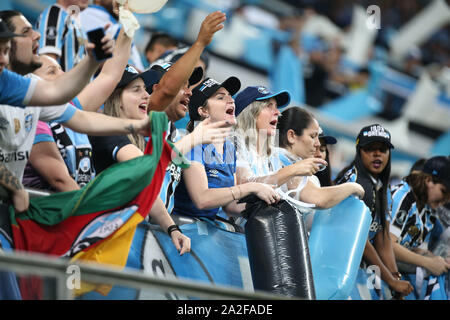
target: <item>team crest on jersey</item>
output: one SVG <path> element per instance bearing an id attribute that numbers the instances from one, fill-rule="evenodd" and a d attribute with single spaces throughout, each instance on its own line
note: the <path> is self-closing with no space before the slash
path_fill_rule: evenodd
<path id="1" fill-rule="evenodd" d="M 53 40 L 56 39 L 57 32 L 55 27 L 53 26 L 49 26 L 46 30 L 46 36 L 49 40 Z"/>
<path id="2" fill-rule="evenodd" d="M 407 211 L 403 210 L 399 210 L 397 214 L 396 221 L 395 219 L 396 224 L 400 225 L 401 227 L 404 224 L 406 217 L 408 213 Z"/>
<path id="3" fill-rule="evenodd" d="M 412 237 L 414 237 L 418 235 L 419 234 L 419 230 L 417 226 L 413 225 L 415 226 L 411 226 L 408 230 L 408 234 Z"/>
<path id="4" fill-rule="evenodd" d="M 18 118 L 14 118 L 14 130 L 16 135 L 20 130 L 21 126 L 20 125 L 20 120 Z"/>
<path id="5" fill-rule="evenodd" d="M 32 114 L 28 114 L 26 115 L 25 116 L 25 128 L 27 132 L 30 132 L 32 127 L 33 120 L 33 116 Z"/>

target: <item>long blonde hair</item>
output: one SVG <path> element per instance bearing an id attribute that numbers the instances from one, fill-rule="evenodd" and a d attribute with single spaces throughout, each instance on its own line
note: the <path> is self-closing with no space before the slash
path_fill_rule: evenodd
<path id="1" fill-rule="evenodd" d="M 115 89 L 108 99 L 105 101 L 103 113 L 110 116 L 120 118 L 126 118 L 123 111 L 121 107 L 121 96 L 124 88 Z M 136 133 L 131 133 L 126 135 L 131 143 L 137 147 L 144 152 L 146 143 L 143 136 Z"/>
<path id="2" fill-rule="evenodd" d="M 275 136 L 263 136 L 268 132 L 258 131 L 256 127 L 256 120 L 262 110 L 269 105 L 269 99 L 266 100 L 255 101 L 250 104 L 240 113 L 236 119 L 237 123 L 235 128 L 236 142 L 237 146 L 244 147 L 248 150 L 258 151 L 257 145 L 259 136 L 263 140 L 264 144 L 259 143 L 262 148 L 258 154 L 269 157 L 272 155 L 273 149 L 275 142 Z"/>

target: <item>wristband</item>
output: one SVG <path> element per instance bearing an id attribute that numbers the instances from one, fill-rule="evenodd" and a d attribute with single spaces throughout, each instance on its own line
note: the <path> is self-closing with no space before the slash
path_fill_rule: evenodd
<path id="1" fill-rule="evenodd" d="M 178 225 L 174 224 L 174 225 L 169 226 L 167 230 L 167 234 L 170 236 L 173 231 L 178 230 L 181 234 L 182 232 Z"/>
<path id="2" fill-rule="evenodd" d="M 232 188 L 233 187 L 228 188 L 230 189 L 233 199 L 233 200 L 237 200 L 237 199 Z"/>

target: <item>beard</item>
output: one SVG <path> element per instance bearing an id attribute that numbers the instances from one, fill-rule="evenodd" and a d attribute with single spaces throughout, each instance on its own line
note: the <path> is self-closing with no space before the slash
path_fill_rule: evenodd
<path id="1" fill-rule="evenodd" d="M 34 72 L 34 71 L 42 66 L 42 62 L 38 61 L 32 61 L 28 63 L 25 63 L 21 61 L 17 58 L 17 53 L 18 49 L 17 46 L 14 41 L 11 41 L 10 60 L 9 66 L 11 70 L 21 75 L 25 75 Z"/>

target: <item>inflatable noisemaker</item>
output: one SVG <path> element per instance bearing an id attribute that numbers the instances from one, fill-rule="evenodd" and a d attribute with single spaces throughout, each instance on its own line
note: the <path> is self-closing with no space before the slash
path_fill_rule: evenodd
<path id="1" fill-rule="evenodd" d="M 262 200 L 253 195 L 240 199 L 240 202 L 247 203 L 246 208 L 243 212 L 243 216 L 247 219 L 245 230 L 248 255 L 253 283 L 255 290 L 261 290 L 283 295 L 311 300 L 315 298 L 315 293 L 306 231 L 301 214 L 285 200 L 269 206 Z"/>
<path id="2" fill-rule="evenodd" d="M 347 198 L 337 205 L 327 210 L 316 210 L 311 230 L 309 241 L 309 245 L 316 293 L 319 300 L 346 300 L 354 288 L 357 274 L 368 237 L 369 229 L 372 219 L 369 208 L 360 200 L 356 197 L 352 196 Z"/>

